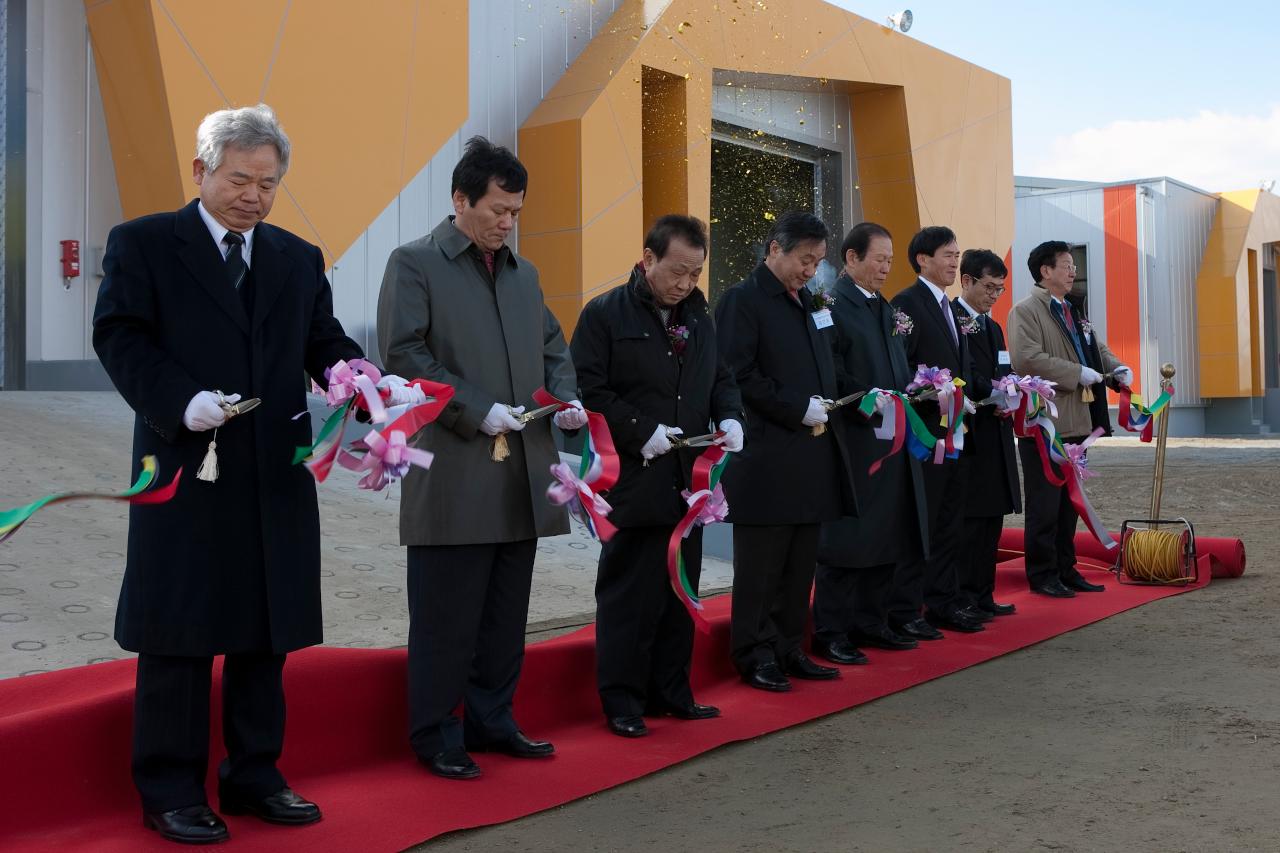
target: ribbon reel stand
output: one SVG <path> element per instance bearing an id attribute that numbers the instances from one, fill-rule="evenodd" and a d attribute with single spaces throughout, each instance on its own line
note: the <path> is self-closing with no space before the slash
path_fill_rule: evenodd
<path id="1" fill-rule="evenodd" d="M 1158 414 L 1157 437 L 1149 519 L 1126 519 L 1122 524 L 1118 557 L 1112 569 L 1121 584 L 1148 585 L 1188 585 L 1199 581 L 1194 527 L 1187 518 L 1160 519 L 1170 405 Z M 1169 391 L 1175 372 L 1174 364 L 1166 363 L 1161 366 L 1161 388 Z M 1181 528 L 1176 530 L 1160 529 L 1166 525 Z"/>

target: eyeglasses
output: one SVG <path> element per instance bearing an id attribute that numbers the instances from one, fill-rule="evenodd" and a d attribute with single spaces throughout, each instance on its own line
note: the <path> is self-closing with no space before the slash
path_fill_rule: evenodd
<path id="1" fill-rule="evenodd" d="M 984 283 L 980 286 L 990 295 L 999 296 L 1006 292 L 1007 288 L 1003 286 Z"/>

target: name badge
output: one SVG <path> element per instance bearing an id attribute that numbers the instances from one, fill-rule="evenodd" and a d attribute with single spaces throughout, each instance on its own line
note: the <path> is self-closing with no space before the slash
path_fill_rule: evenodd
<path id="1" fill-rule="evenodd" d="M 1006 350 L 1000 350 L 998 353 L 998 364 L 1003 365 L 1011 365 L 1010 353 Z"/>
<path id="2" fill-rule="evenodd" d="M 830 309 L 824 309 L 817 311 L 811 313 L 815 326 L 819 330 L 833 326 L 834 323 Z"/>

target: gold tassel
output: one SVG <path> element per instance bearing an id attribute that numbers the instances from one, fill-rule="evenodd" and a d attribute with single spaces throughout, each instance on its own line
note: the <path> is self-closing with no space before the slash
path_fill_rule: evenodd
<path id="1" fill-rule="evenodd" d="M 491 449 L 490 455 L 492 460 L 496 462 L 501 462 L 506 460 L 510 455 L 509 444 L 505 433 L 501 433 L 495 436 Z"/>
<path id="2" fill-rule="evenodd" d="M 1082 401 L 1085 403 L 1091 403 L 1096 399 L 1092 390 L 1092 386 L 1085 386 L 1082 392 Z"/>
<path id="3" fill-rule="evenodd" d="M 821 436 L 825 432 L 826 428 L 826 423 L 818 423 L 813 426 L 811 430 L 814 437 Z"/>
<path id="4" fill-rule="evenodd" d="M 217 454 L 216 453 L 216 437 L 217 431 L 215 428 L 214 438 L 210 442 L 205 456 L 196 474 L 197 479 L 203 481 L 212 483 L 216 481 L 219 475 Z"/>

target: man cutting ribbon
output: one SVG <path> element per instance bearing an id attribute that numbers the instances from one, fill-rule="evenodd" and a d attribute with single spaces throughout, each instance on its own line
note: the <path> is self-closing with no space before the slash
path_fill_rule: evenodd
<path id="1" fill-rule="evenodd" d="M 645 239 L 642 259 L 626 283 L 592 300 L 582 311 L 573 337 L 572 352 L 585 405 L 604 414 L 621 459 L 621 478 L 607 496 L 618 531 L 602 546 L 596 586 L 597 616 L 596 628 L 598 688 L 608 729 L 623 737 L 638 737 L 648 733 L 643 714 L 670 714 L 684 720 L 718 716 L 718 709 L 695 702 L 689 682 L 693 622 L 668 580 L 667 551 L 673 529 L 687 513 L 681 492 L 693 487 L 692 470 L 701 448 L 672 449 L 674 444 L 714 427 L 724 435 L 716 441 L 729 451 L 742 450 L 741 402 L 735 383 L 719 360 L 716 332 L 704 294 L 697 286 L 706 260 L 708 241 L 705 224 L 689 216 L 670 215 L 658 218 Z M 688 582 L 695 592 L 702 559 L 702 530 L 694 525 L 680 544 Z"/>
<path id="2" fill-rule="evenodd" d="M 335 318 L 321 250 L 288 232 L 264 223 L 290 160 L 290 142 L 268 106 L 212 112 L 198 127 L 193 175 L 201 197 L 179 211 L 139 218 L 115 227 L 108 238 L 92 342 L 109 376 L 135 413 L 134 460 L 154 454 L 162 470 L 190 472 L 172 502 L 131 509 L 127 561 L 116 621 L 116 640 L 138 654 L 132 768 L 147 826 L 176 842 L 207 843 L 228 838 L 226 824 L 208 807 L 204 783 L 209 752 L 211 667 L 214 655 L 223 655 L 223 729 L 228 755 L 218 771 L 221 808 L 283 825 L 319 821 L 319 808 L 291 791 L 276 766 L 283 744 L 285 712 L 282 675 L 286 652 L 322 642 L 319 525 L 314 478 L 303 468 L 290 464 L 295 446 L 310 443 L 310 422 L 290 417 L 305 406 L 304 374 L 325 386 L 327 367 L 363 355 Z M 418 401 L 397 377 L 383 378 L 392 405 Z M 197 469 L 211 453 L 211 430 L 221 458 L 197 481 Z M 251 414 L 243 396 L 262 400 Z"/>

